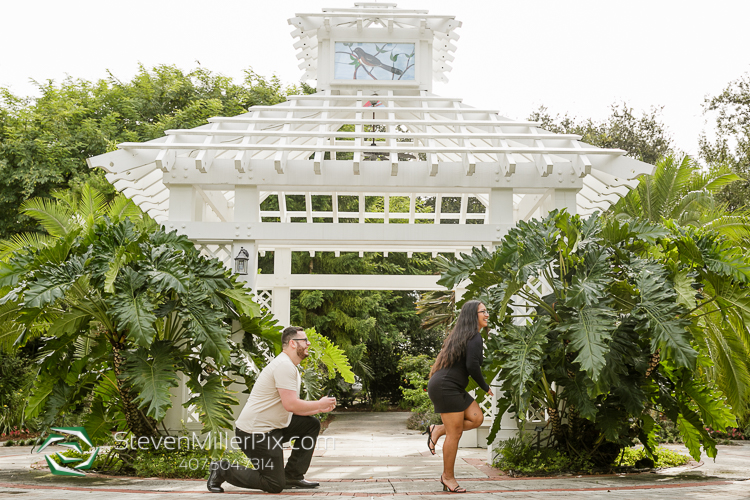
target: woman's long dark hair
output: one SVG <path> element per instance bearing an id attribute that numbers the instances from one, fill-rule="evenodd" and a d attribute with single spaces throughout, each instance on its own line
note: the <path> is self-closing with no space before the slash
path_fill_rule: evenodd
<path id="1" fill-rule="evenodd" d="M 429 376 L 441 369 L 451 366 L 457 362 L 465 354 L 467 342 L 479 333 L 478 312 L 478 308 L 481 302 L 476 300 L 472 300 L 465 303 L 462 307 L 455 326 L 444 342 L 443 346 L 434 363 Z"/>

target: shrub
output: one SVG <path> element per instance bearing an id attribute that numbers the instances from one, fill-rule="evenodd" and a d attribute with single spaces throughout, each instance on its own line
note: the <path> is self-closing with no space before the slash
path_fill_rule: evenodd
<path id="1" fill-rule="evenodd" d="M 654 451 L 654 456 L 650 457 L 646 452 L 644 448 L 625 448 L 621 457 L 617 464 L 623 466 L 635 466 L 638 461 L 648 458 L 654 459 L 654 468 L 664 468 L 680 466 L 685 464 L 691 459 L 689 457 L 668 449 L 661 447 L 657 447 Z"/>
<path id="2" fill-rule="evenodd" d="M 591 456 L 583 452 L 576 457 L 553 448 L 538 448 L 534 446 L 532 436 L 527 434 L 501 442 L 499 447 L 495 449 L 496 455 L 492 465 L 513 475 L 546 475 L 565 472 L 582 473 L 591 473 L 595 471 L 594 462 Z M 621 466 L 626 467 L 649 468 L 653 467 L 660 468 L 673 467 L 683 465 L 689 461 L 689 457 L 661 447 L 657 447 L 653 457 L 648 456 L 645 449 L 641 448 L 624 448 L 619 457 L 611 464 L 609 468 Z"/>

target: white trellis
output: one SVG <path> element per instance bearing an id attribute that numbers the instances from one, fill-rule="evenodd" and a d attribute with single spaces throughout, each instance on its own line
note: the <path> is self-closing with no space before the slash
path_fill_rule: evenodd
<path id="1" fill-rule="evenodd" d="M 250 253 L 248 282 L 264 308 L 270 308 L 282 324 L 289 324 L 291 290 L 318 289 L 371 290 L 439 290 L 437 276 L 347 275 L 291 274 L 292 252 L 363 252 L 448 253 L 468 252 L 474 246 L 494 246 L 516 222 L 539 216 L 557 208 L 584 215 L 605 209 L 637 184 L 637 176 L 654 171 L 652 166 L 624 156 L 625 151 L 599 148 L 580 142 L 580 136 L 547 132 L 535 122 L 508 119 L 493 109 L 469 107 L 459 98 L 432 94 L 432 81 L 446 81 L 462 24 L 452 16 L 430 14 L 425 10 L 405 10 L 391 3 L 355 3 L 353 8 L 298 14 L 289 20 L 304 80 L 317 79 L 317 94 L 290 96 L 286 102 L 271 106 L 255 106 L 239 116 L 210 118 L 208 124 L 191 129 L 166 130 L 164 137 L 147 142 L 119 144 L 118 150 L 89 159 L 89 166 L 104 168 L 110 181 L 160 223 L 191 238 L 202 252 L 220 259 L 228 267 L 242 246 Z M 411 47 L 411 54 L 385 59 L 396 67 L 402 59 L 413 62 L 387 78 L 371 79 L 354 63 L 356 53 L 350 49 L 342 63 L 335 56 L 347 43 L 369 48 L 376 58 L 384 47 Z M 274 273 L 256 275 L 258 254 L 274 251 Z M 418 208 L 420 200 L 433 199 L 432 209 Z M 348 64 L 351 77 L 337 73 L 340 64 Z M 305 210 L 289 210 L 291 200 Z M 370 209 L 373 196 L 381 209 Z M 185 410 L 172 420 L 187 419 Z M 278 208 L 270 211 L 268 200 L 274 201 Z M 340 210 L 355 204 L 358 210 Z"/>

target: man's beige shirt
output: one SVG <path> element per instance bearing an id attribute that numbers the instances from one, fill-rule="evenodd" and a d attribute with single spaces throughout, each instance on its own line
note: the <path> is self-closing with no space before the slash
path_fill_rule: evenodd
<path id="1" fill-rule="evenodd" d="M 282 352 L 263 369 L 255 383 L 248 400 L 235 424 L 237 428 L 248 433 L 265 433 L 275 429 L 285 428 L 289 426 L 292 418 L 292 413 L 285 410 L 282 404 L 278 389 L 285 389 L 299 392 L 301 381 L 299 371 L 287 354 Z"/>

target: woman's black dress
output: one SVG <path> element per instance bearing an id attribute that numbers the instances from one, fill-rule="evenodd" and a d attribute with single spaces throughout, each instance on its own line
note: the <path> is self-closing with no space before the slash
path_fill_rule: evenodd
<path id="1" fill-rule="evenodd" d="M 489 386 L 485 381 L 481 372 L 481 366 L 483 359 L 483 344 L 481 334 L 477 334 L 467 342 L 465 354 L 456 364 L 439 370 L 433 374 L 428 383 L 428 394 L 434 406 L 436 413 L 443 413 L 462 412 L 468 408 L 474 400 L 465 390 L 468 384 L 469 374 L 485 392 L 489 390 Z"/>

